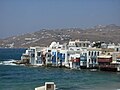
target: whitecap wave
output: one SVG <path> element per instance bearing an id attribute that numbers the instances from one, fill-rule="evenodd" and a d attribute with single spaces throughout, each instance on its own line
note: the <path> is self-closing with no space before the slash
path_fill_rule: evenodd
<path id="1" fill-rule="evenodd" d="M 8 61 L 2 61 L 1 60 L 0 65 L 17 65 L 13 62 L 16 62 L 16 60 L 8 60 L 10 61 L 6 60 Z"/>

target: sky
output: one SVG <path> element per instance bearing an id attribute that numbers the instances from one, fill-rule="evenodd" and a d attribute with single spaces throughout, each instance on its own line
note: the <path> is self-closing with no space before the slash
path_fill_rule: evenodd
<path id="1" fill-rule="evenodd" d="M 25 34 L 26 33 L 38 31 L 41 29 L 47 29 L 66 28 L 75 28 L 73 27 L 81 28 L 85 28 L 92 27 L 96 25 L 104 25 L 113 24 L 120 25 L 120 0 L 0 0 L 0 38 L 3 38 L 15 35 Z"/>

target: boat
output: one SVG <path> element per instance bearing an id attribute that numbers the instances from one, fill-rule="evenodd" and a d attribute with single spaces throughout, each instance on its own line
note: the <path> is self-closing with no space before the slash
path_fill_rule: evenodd
<path id="1" fill-rule="evenodd" d="M 55 83 L 53 82 L 45 82 L 45 85 L 40 87 L 36 87 L 35 90 L 56 90 L 57 89 Z"/>

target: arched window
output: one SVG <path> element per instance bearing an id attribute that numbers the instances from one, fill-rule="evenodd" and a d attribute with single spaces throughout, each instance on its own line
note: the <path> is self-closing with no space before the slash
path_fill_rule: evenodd
<path id="1" fill-rule="evenodd" d="M 96 54 L 96 50 L 94 53 L 94 56 L 98 56 Z"/>
<path id="2" fill-rule="evenodd" d="M 89 52 L 89 57 L 90 55 L 90 50 Z"/>

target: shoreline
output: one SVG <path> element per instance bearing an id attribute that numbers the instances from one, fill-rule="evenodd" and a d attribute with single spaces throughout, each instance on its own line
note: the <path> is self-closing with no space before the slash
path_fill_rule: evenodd
<path id="1" fill-rule="evenodd" d="M 74 69 L 72 69 L 68 67 L 62 66 L 63 67 L 57 66 L 51 66 L 47 65 L 49 66 L 44 65 L 40 66 L 34 65 L 28 65 L 22 64 L 18 64 L 12 63 L 14 64 L 8 64 L 6 65 L 1 63 L 0 65 L 7 66 L 16 66 L 25 67 L 38 68 L 52 68 L 50 69 L 54 68 L 59 69 L 64 69 L 78 71 L 85 71 L 83 70 L 93 72 L 100 72 L 98 71 L 103 72 L 115 72 L 113 71 L 101 71 L 100 69 L 94 68 L 90 68 L 76 69 L 72 68 Z M 1 62 L 2 62 L 2 61 L 1 60 Z M 3 60 L 3 62 L 4 62 L 4 61 Z"/>

